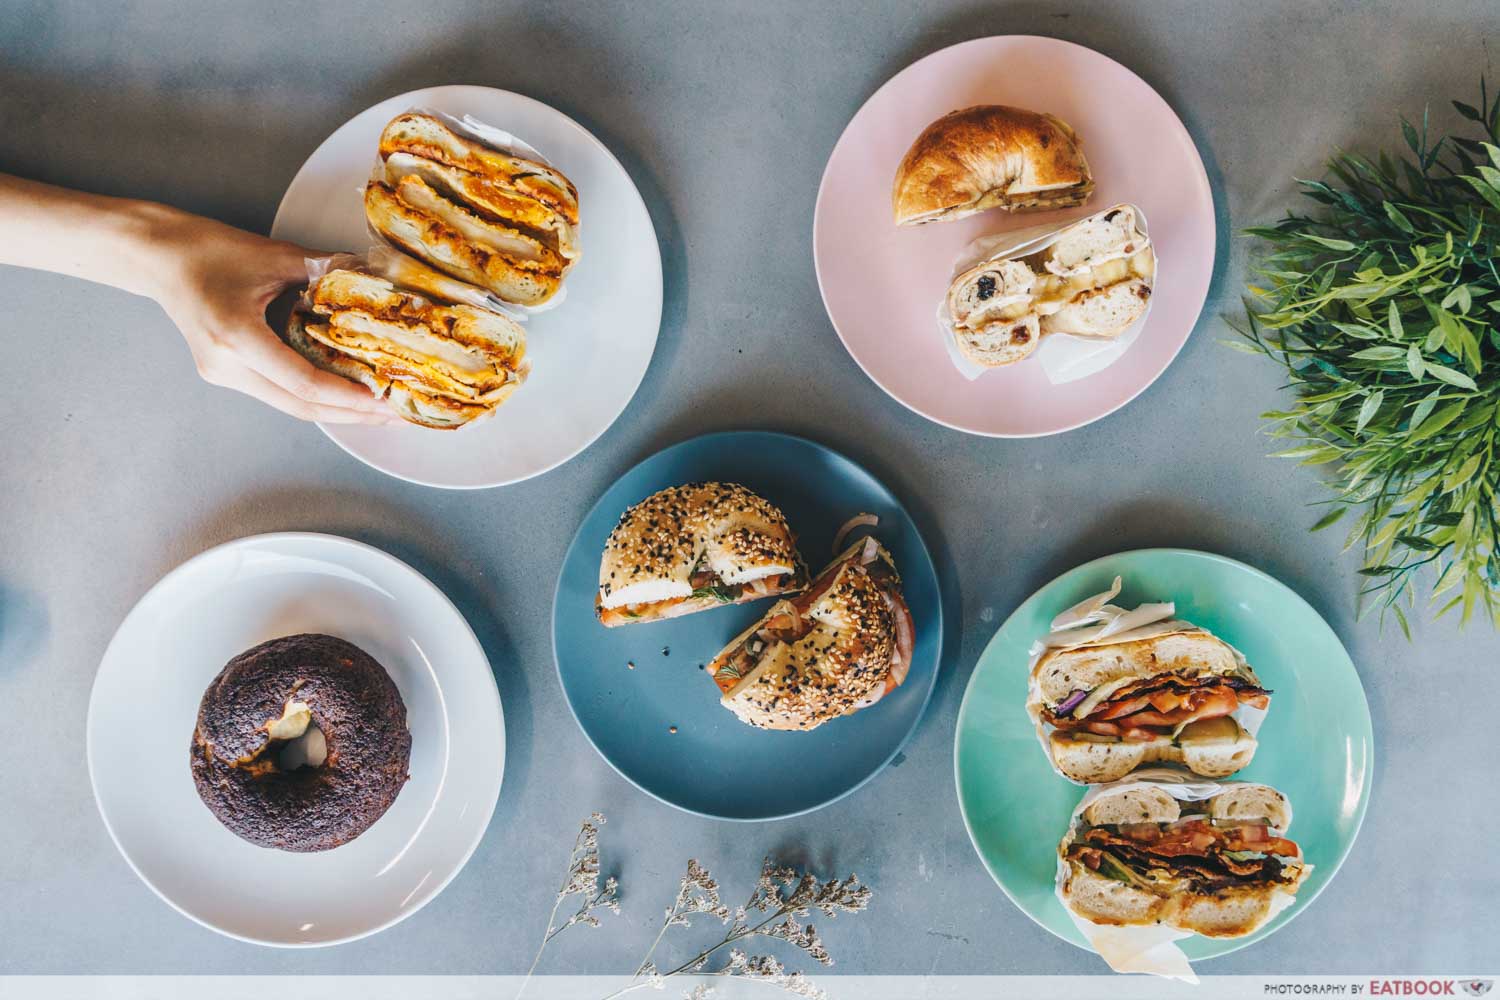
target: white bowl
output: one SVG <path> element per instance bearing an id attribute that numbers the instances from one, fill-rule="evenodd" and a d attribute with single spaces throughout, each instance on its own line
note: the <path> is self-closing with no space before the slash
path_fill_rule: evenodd
<path id="1" fill-rule="evenodd" d="M 202 925 L 242 941 L 283 946 L 319 946 L 355 939 L 391 926 L 428 902 L 457 874 L 479 843 L 497 802 L 504 764 L 504 728 L 498 691 L 484 652 L 464 617 L 432 583 L 404 563 L 372 547 L 336 536 L 290 533 L 248 537 L 208 550 L 167 574 L 129 613 L 106 650 L 93 687 L 87 723 L 87 757 L 96 800 L 109 832 L 130 866 L 163 900 Z M 389 810 L 361 836 L 333 850 L 302 855 L 258 847 L 236 837 L 201 803 L 189 770 L 189 753 L 199 702 L 207 686 L 230 658 L 267 639 L 304 632 L 327 632 L 360 646 L 387 669 L 405 701 L 412 740 L 409 780 Z"/>

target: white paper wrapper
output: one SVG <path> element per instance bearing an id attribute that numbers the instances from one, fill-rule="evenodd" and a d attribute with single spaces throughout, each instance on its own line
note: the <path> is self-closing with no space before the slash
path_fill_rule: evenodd
<path id="1" fill-rule="evenodd" d="M 1051 384 L 1060 385 L 1092 375 L 1114 363 L 1140 337 L 1152 307 L 1148 300 L 1146 313 L 1117 337 L 1107 339 L 1085 337 L 1068 334 L 1047 334 L 1028 360 L 1036 359 Z M 1064 229 L 1100 212 L 1089 212 L 1065 223 L 1043 225 L 980 237 L 964 248 L 956 259 L 951 279 L 987 260 L 1017 258 L 1044 250 L 1054 242 Z M 996 368 L 979 365 L 963 355 L 957 344 L 945 291 L 937 309 L 937 322 L 951 360 L 962 375 L 971 381 Z M 1139 230 L 1149 235 L 1145 215 L 1137 205 L 1123 205 L 1134 210 Z M 1152 278 L 1152 289 L 1156 287 L 1158 275 Z"/>
<path id="2" fill-rule="evenodd" d="M 512 133 L 466 115 L 460 118 L 431 108 L 416 107 L 405 110 L 402 114 L 423 114 L 437 118 L 456 133 L 504 154 L 535 161 L 549 167 L 552 163 L 540 151 Z M 486 292 L 488 298 L 502 307 L 498 310 L 524 322 L 523 317 L 557 308 L 565 299 L 568 291 L 565 281 L 550 299 L 536 307 L 506 302 Z M 371 180 L 381 180 L 384 175 L 384 165 L 377 151 L 371 172 Z M 372 229 L 367 229 L 373 240 L 385 247 L 384 239 Z M 362 186 L 358 191 L 362 200 L 365 192 Z M 581 233 L 581 222 L 575 229 Z M 392 252 L 405 253 L 392 247 Z M 488 304 L 483 308 L 495 308 Z"/>
<path id="3" fill-rule="evenodd" d="M 1109 590 L 1092 596 L 1061 612 L 1051 621 L 1049 633 L 1034 640 L 1029 649 L 1027 710 L 1033 720 L 1037 737 L 1055 772 L 1061 777 L 1080 785 L 1060 770 L 1053 759 L 1050 740 L 1052 729 L 1041 717 L 1043 699 L 1034 670 L 1043 656 L 1051 651 L 1110 645 L 1174 634 L 1207 633 L 1205 629 L 1175 617 L 1175 602 L 1146 603 L 1130 610 L 1110 603 L 1122 590 L 1122 578 L 1116 576 Z M 1266 710 L 1242 704 L 1230 715 L 1253 738 L 1263 723 Z M 1247 665 L 1246 659 L 1238 649 L 1225 641 L 1240 665 Z"/>
<path id="4" fill-rule="evenodd" d="M 1177 942 L 1194 934 L 1165 925 L 1122 927 L 1096 924 L 1074 913 L 1063 900 L 1063 887 L 1068 874 L 1068 866 L 1059 852 L 1055 893 L 1081 934 L 1114 971 L 1122 973 L 1145 973 L 1197 985 L 1198 979 Z M 1075 808 L 1070 818 L 1069 831 L 1087 806 L 1104 797 L 1148 785 L 1159 787 L 1182 802 L 1204 801 L 1217 795 L 1228 786 L 1258 783 L 1224 782 L 1188 779 L 1169 767 L 1142 770 L 1122 781 L 1091 787 Z M 1268 923 L 1295 901 L 1294 892 L 1276 891 L 1264 923 Z M 1291 825 L 1291 806 L 1288 802 L 1287 827 Z M 1304 864 L 1305 873 L 1311 874 L 1313 865 Z"/>

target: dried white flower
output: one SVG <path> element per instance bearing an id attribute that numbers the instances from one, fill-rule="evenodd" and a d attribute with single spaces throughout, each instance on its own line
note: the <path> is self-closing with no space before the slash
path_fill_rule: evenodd
<path id="1" fill-rule="evenodd" d="M 745 904 L 731 909 L 723 904 L 718 883 L 696 859 L 690 859 L 671 906 L 664 911 L 664 919 L 656 939 L 628 983 L 605 1000 L 644 988 L 663 989 L 667 980 L 676 975 L 735 976 L 763 982 L 809 1000 L 826 1000 L 826 993 L 801 972 L 790 972 L 772 955 L 749 955 L 737 945 L 746 938 L 765 937 L 787 942 L 823 966 L 834 964 L 815 927 L 802 921 L 815 910 L 831 918 L 839 912 L 860 912 L 868 906 L 872 890 L 860 884 L 856 875 L 822 882 L 812 875 L 765 859 L 753 891 Z M 595 813 L 583 823 L 569 860 L 569 869 L 548 922 L 548 929 L 532 967 L 533 972 L 547 941 L 575 923 L 598 927 L 597 909 L 620 913 L 618 879 L 606 877 L 601 888 L 597 829 L 605 823 L 603 814 Z M 660 971 L 652 958 L 667 930 L 675 926 L 690 927 L 689 915 L 701 913 L 716 917 L 727 928 L 719 941 L 666 972 Z M 571 896 L 581 897 L 576 911 L 560 925 L 554 926 L 561 903 Z M 705 982 L 682 994 L 686 1000 L 708 1000 L 715 988 Z M 728 947 L 726 964 L 716 970 L 706 971 L 710 957 Z"/>
<path id="2" fill-rule="evenodd" d="M 619 913 L 619 883 L 615 877 L 607 877 L 601 890 L 599 883 L 600 865 L 598 847 L 598 828 L 606 822 L 604 815 L 595 811 L 582 825 L 569 858 L 569 867 L 549 917 L 546 931 L 532 963 L 516 994 L 517 999 L 524 992 L 547 944 L 558 934 L 575 925 L 598 927 L 601 923 L 593 911 L 597 909 L 607 909 L 615 914 Z M 581 897 L 577 909 L 561 923 L 557 924 L 558 910 L 571 895 Z"/>

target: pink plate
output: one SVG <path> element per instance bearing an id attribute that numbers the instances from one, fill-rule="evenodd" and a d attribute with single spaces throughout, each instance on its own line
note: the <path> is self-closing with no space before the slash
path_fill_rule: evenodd
<path id="1" fill-rule="evenodd" d="M 904 405 L 938 423 L 966 432 L 999 437 L 1031 437 L 1063 432 L 1106 416 L 1142 392 L 1165 370 L 1192 331 L 1208 293 L 1216 246 L 1213 198 L 1203 164 L 1185 127 L 1162 98 L 1137 75 L 1104 55 L 1068 42 L 1035 36 L 998 36 L 961 43 L 923 58 L 885 83 L 856 114 L 830 155 L 820 186 L 814 222 L 814 254 L 819 283 L 830 319 L 853 358 L 878 385 Z M 993 211 L 958 221 L 898 229 L 892 220 L 891 191 L 897 165 L 911 143 L 930 122 L 955 108 L 998 103 L 1052 113 L 1076 128 L 1097 185 L 1089 210 L 1127 201 L 1142 207 L 1158 256 L 1159 274 L 1146 329 L 1118 361 L 1096 374 L 1062 385 L 1051 385 L 1034 359 L 966 380 L 951 362 L 934 317 L 959 251 L 978 236 L 1088 214 L 1080 209 L 1014 215 Z"/>

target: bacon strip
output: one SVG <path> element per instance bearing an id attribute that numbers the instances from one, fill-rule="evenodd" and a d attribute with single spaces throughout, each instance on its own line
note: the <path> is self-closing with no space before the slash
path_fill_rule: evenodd
<path id="1" fill-rule="evenodd" d="M 1200 819 L 1164 826 L 1147 823 L 1122 825 L 1116 828 L 1094 827 L 1083 832 L 1065 854 L 1097 871 L 1104 850 L 1137 871 L 1161 869 L 1191 880 L 1200 888 L 1213 889 L 1236 883 L 1283 880 L 1284 865 L 1273 856 L 1301 857 L 1297 843 L 1273 835 L 1268 827 L 1254 824 L 1231 827 L 1217 827 Z M 1256 851 L 1267 857 L 1237 860 L 1224 856 L 1224 851 Z"/>
<path id="2" fill-rule="evenodd" d="M 1148 741 L 1170 733 L 1185 723 L 1231 715 L 1242 704 L 1264 709 L 1269 703 L 1269 691 L 1223 677 L 1187 678 L 1174 675 L 1161 675 L 1128 685 L 1097 706 L 1084 718 L 1058 718 L 1049 714 L 1048 721 L 1061 731 L 1083 731 L 1134 741 Z"/>

